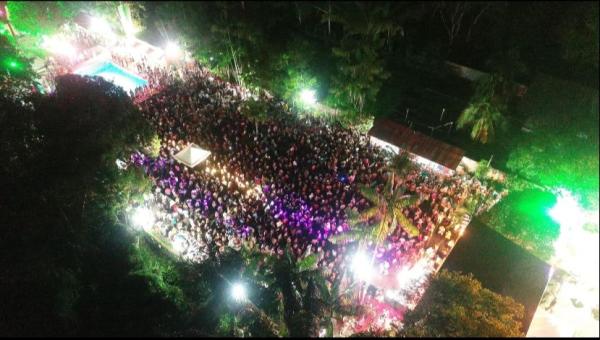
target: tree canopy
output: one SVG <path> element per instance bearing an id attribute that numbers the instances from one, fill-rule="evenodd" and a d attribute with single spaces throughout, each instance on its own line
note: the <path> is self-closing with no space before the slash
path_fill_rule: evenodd
<path id="1" fill-rule="evenodd" d="M 512 337 L 525 335 L 521 329 L 521 322 L 524 312 L 524 307 L 509 297 L 502 296 L 482 287 L 481 283 L 470 275 L 441 270 L 432 280 L 422 299 L 414 310 L 408 312 L 405 316 L 405 325 L 401 332 L 401 336 L 414 337 Z"/>
<path id="2" fill-rule="evenodd" d="M 598 194 L 599 148 L 598 131 L 599 121 L 598 90 L 548 76 L 542 75 L 532 85 L 528 91 L 528 97 L 518 108 L 522 116 L 528 117 L 527 127 L 532 131 L 515 136 L 507 164 L 508 168 L 515 173 L 535 183 L 553 188 L 565 188 L 577 195 L 585 207 L 598 209 Z"/>

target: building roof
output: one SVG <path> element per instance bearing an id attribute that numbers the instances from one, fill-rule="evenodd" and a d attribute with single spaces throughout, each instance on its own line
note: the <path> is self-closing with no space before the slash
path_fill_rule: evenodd
<path id="1" fill-rule="evenodd" d="M 448 144 L 413 130 L 401 124 L 386 118 L 376 119 L 368 134 L 372 136 L 397 146 L 405 150 L 444 166 L 454 171 L 461 161 L 464 154 L 464 150 Z"/>
<path id="2" fill-rule="evenodd" d="M 511 297 L 525 306 L 525 312 L 523 320 L 523 331 L 526 335 L 530 325 L 551 275 L 551 266 L 481 222 L 475 217 L 466 229 L 464 234 L 458 242 L 446 260 L 442 268 L 451 271 L 459 271 L 465 273 L 472 273 L 475 278 L 482 283 L 483 287 L 499 294 Z"/>

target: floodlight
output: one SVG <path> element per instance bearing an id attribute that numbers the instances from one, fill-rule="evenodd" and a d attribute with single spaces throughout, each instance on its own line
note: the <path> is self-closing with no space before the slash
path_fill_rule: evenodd
<path id="1" fill-rule="evenodd" d="M 367 255 L 362 252 L 357 252 L 352 259 L 351 269 L 357 279 L 368 282 L 372 277 L 374 273 L 373 268 Z"/>
<path id="2" fill-rule="evenodd" d="M 232 287 L 231 292 L 233 299 L 237 302 L 242 302 L 246 300 L 247 299 L 246 290 L 244 285 L 240 283 L 234 283 Z"/>
<path id="3" fill-rule="evenodd" d="M 165 48 L 165 52 L 168 58 L 175 58 L 179 57 L 181 53 L 181 49 L 177 43 L 173 42 L 168 42 Z"/>
<path id="4" fill-rule="evenodd" d="M 314 105 L 316 102 L 316 93 L 314 90 L 308 89 L 303 89 L 300 94 L 300 98 L 305 105 Z"/>
<path id="5" fill-rule="evenodd" d="M 134 226 L 138 228 L 142 228 L 144 230 L 148 231 L 153 225 L 155 220 L 154 215 L 151 210 L 145 207 L 137 207 L 132 217 Z"/>
<path id="6" fill-rule="evenodd" d="M 583 210 L 579 206 L 575 198 L 566 190 L 560 188 L 556 203 L 548 212 L 549 216 L 562 226 L 569 226 L 576 228 L 584 224 L 585 219 Z"/>
<path id="7" fill-rule="evenodd" d="M 92 17 L 90 21 L 90 30 L 97 33 L 103 34 L 107 34 L 112 35 L 113 33 L 110 26 L 104 19 L 97 17 Z"/>
<path id="8" fill-rule="evenodd" d="M 55 37 L 47 38 L 49 37 L 44 37 L 42 45 L 43 47 L 53 53 L 60 54 L 65 56 L 74 57 L 77 51 L 69 42 L 59 37 Z"/>
<path id="9" fill-rule="evenodd" d="M 398 272 L 397 276 L 397 280 L 400 290 L 405 290 L 411 288 L 412 285 L 417 285 L 423 282 L 432 269 L 430 264 L 427 258 L 423 258 L 418 261 L 410 268 L 404 267 Z"/>
<path id="10" fill-rule="evenodd" d="M 391 289 L 386 289 L 384 295 L 385 293 L 385 297 L 392 300 L 398 300 L 399 298 L 399 291 Z"/>

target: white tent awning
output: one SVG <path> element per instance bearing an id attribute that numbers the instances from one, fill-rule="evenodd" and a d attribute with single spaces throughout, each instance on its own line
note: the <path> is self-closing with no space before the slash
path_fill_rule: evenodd
<path id="1" fill-rule="evenodd" d="M 211 152 L 204 149 L 193 143 L 191 143 L 175 155 L 174 158 L 178 161 L 182 163 L 191 168 L 196 166 L 208 158 Z"/>

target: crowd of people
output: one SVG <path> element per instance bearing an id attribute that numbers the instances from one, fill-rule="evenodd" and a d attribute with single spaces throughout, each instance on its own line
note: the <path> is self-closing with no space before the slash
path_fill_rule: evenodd
<path id="1" fill-rule="evenodd" d="M 139 104 L 141 111 L 155 126 L 163 142 L 160 157 L 153 159 L 138 153 L 135 159 L 156 181 L 157 193 L 167 209 L 182 217 L 182 221 L 175 219 L 168 223 L 176 227 L 170 232 L 186 232 L 207 250 L 222 252 L 228 244 L 238 247 L 244 242 L 249 242 L 265 253 L 282 255 L 287 247 L 296 259 L 314 252 L 319 255 L 318 265 L 325 269 L 333 281 L 345 268 L 346 245 L 329 243 L 330 236 L 347 231 L 346 209 L 361 211 L 372 204 L 359 193 L 358 184 L 375 187 L 381 191 L 387 178 L 384 153 L 364 136 L 341 127 L 329 125 L 314 119 L 300 121 L 286 112 L 273 112 L 283 108 L 279 101 L 268 101 L 269 116 L 280 117 L 257 123 L 243 115 L 241 108 L 245 99 L 240 88 L 215 78 L 203 67 L 196 65 L 183 70 L 181 80 L 157 80 L 163 89 Z M 404 214 L 420 229 L 420 236 L 412 237 L 401 227 L 387 237 L 387 242 L 375 250 L 384 271 L 388 271 L 421 254 L 439 226 L 452 233 L 453 213 L 474 190 L 485 196 L 489 190 L 476 181 L 462 176 L 445 176 L 417 168 L 398 180 L 407 193 L 418 196 L 417 204 L 404 209 Z M 173 156 L 191 141 L 213 152 L 206 164 L 192 170 L 174 161 Z M 230 178 L 215 176 L 202 168 L 212 168 L 240 179 L 243 186 Z M 245 194 L 248 189 L 259 187 L 259 196 Z"/>
<path id="2" fill-rule="evenodd" d="M 346 210 L 362 211 L 373 204 L 360 195 L 358 185 L 368 185 L 381 191 L 387 179 L 385 152 L 370 143 L 368 137 L 342 127 L 313 119 L 299 120 L 281 101 L 265 96 L 258 98 L 239 86 L 223 81 L 198 64 L 181 62 L 168 65 L 150 61 L 143 55 L 128 54 L 126 49 L 113 48 L 110 55 L 113 62 L 142 76 L 148 82 L 147 86 L 130 93 L 147 119 L 153 123 L 162 141 L 159 158 L 152 159 L 140 153 L 131 159 L 146 170 L 156 181 L 155 204 L 162 205 L 161 229 L 166 237 L 185 235 L 189 240 L 186 254 L 195 259 L 204 259 L 211 250 L 221 254 L 227 246 L 239 247 L 242 242 L 250 242 L 264 252 L 281 255 L 287 247 L 297 259 L 313 252 L 320 256 L 319 265 L 326 268 L 332 278 L 338 277 L 345 264 L 346 245 L 329 243 L 330 236 L 347 231 Z M 420 255 L 438 234 L 449 240 L 455 239 L 454 216 L 456 208 L 464 204 L 466 197 L 488 197 L 492 192 L 477 181 L 465 176 L 439 174 L 419 166 L 396 180 L 406 193 L 417 196 L 417 204 L 403 209 L 403 213 L 421 231 L 417 237 L 410 236 L 403 228 L 398 228 L 386 238 L 385 246 L 370 245 L 380 263 L 384 273 Z M 190 169 L 174 161 L 173 156 L 191 141 L 213 152 L 208 162 L 197 169 Z M 245 115 L 242 108 L 247 100 L 265 101 L 270 119 L 258 122 Z M 97 43 L 92 37 L 75 30 L 71 37 L 79 44 L 91 47 Z M 259 196 L 244 194 L 251 188 L 258 188 Z M 214 172 L 201 170 L 210 166 Z"/>
<path id="3" fill-rule="evenodd" d="M 146 201 L 156 216 L 153 229 L 172 242 L 174 250 L 190 261 L 200 262 L 210 258 L 218 260 L 228 247 L 239 249 L 244 245 L 272 255 L 282 256 L 287 250 L 296 260 L 313 253 L 318 256 L 318 264 L 330 282 L 340 278 L 350 264 L 348 253 L 354 251 L 349 243 L 331 242 L 331 236 L 348 231 L 347 216 L 349 209 L 360 213 L 374 204 L 361 195 L 359 186 L 369 186 L 381 193 L 390 177 L 386 169 L 389 153 L 370 142 L 368 136 L 338 125 L 311 118 L 299 119 L 282 101 L 266 95 L 254 95 L 242 87 L 223 81 L 196 63 L 165 63 L 148 60 L 144 55 L 131 55 L 124 49 L 111 49 L 110 57 L 113 62 L 147 80 L 147 86 L 129 93 L 145 117 L 153 124 L 161 141 L 158 156 L 153 157 L 141 152 L 132 153 L 129 163 L 142 168 L 154 181 L 153 191 Z M 403 208 L 402 212 L 419 230 L 418 236 L 412 236 L 401 226 L 392 231 L 380 245 L 370 241 L 366 244 L 377 260 L 379 272 L 385 276 L 420 259 L 438 253 L 440 239 L 454 242 L 459 232 L 456 212 L 468 199 L 481 198 L 478 208 L 483 209 L 496 202 L 499 195 L 466 174 L 447 175 L 419 165 L 400 176 L 396 176 L 396 185 L 417 198 L 415 204 Z M 174 156 L 190 143 L 194 143 L 212 152 L 210 156 L 202 165 L 190 168 L 176 161 Z M 264 101 L 268 120 L 258 120 L 246 114 L 245 103 L 250 100 Z M 76 31 L 72 38 L 91 51 L 97 42 L 91 37 Z M 49 66 L 50 74 L 67 72 L 72 65 L 56 60 Z"/>
<path id="4" fill-rule="evenodd" d="M 342 127 L 314 119 L 298 120 L 282 102 L 267 96 L 257 97 L 240 87 L 221 80 L 196 63 L 163 64 L 149 61 L 145 56 L 124 53 L 125 49 L 113 49 L 110 56 L 113 62 L 144 77 L 149 84 L 130 93 L 144 114 L 155 126 L 162 142 L 159 158 L 153 159 L 138 153 L 132 160 L 144 168 L 156 181 L 155 204 L 159 204 L 166 213 L 160 216 L 162 233 L 171 240 L 176 235 L 184 235 L 189 240 L 186 254 L 192 259 L 205 259 L 210 252 L 222 253 L 227 245 L 239 247 L 242 242 L 250 242 L 263 252 L 281 255 L 287 247 L 297 259 L 312 252 L 320 255 L 319 266 L 326 268 L 334 280 L 345 267 L 346 245 L 329 243 L 330 236 L 347 231 L 346 210 L 362 211 L 373 204 L 360 195 L 358 185 L 373 186 L 380 192 L 388 178 L 384 151 L 370 143 L 368 137 Z M 437 233 L 446 239 L 453 239 L 454 212 L 470 195 L 488 196 L 489 190 L 476 181 L 463 176 L 446 176 L 421 167 L 399 178 L 398 183 L 407 193 L 418 197 L 417 204 L 404 208 L 403 212 L 421 232 L 414 238 L 402 228 L 397 228 L 380 247 L 370 244 L 385 273 L 413 258 L 420 256 Z M 191 141 L 213 152 L 207 163 L 194 170 L 177 163 L 172 157 Z M 273 118 L 257 123 L 243 114 L 242 108 L 246 100 L 261 100 L 267 103 L 268 115 Z M 251 187 L 257 187 L 260 197 L 244 193 Z M 75 34 L 74 38 L 93 43 L 90 37 Z M 210 167 L 220 175 L 202 171 L 202 167 Z M 236 177 L 222 179 L 221 174 Z"/>

